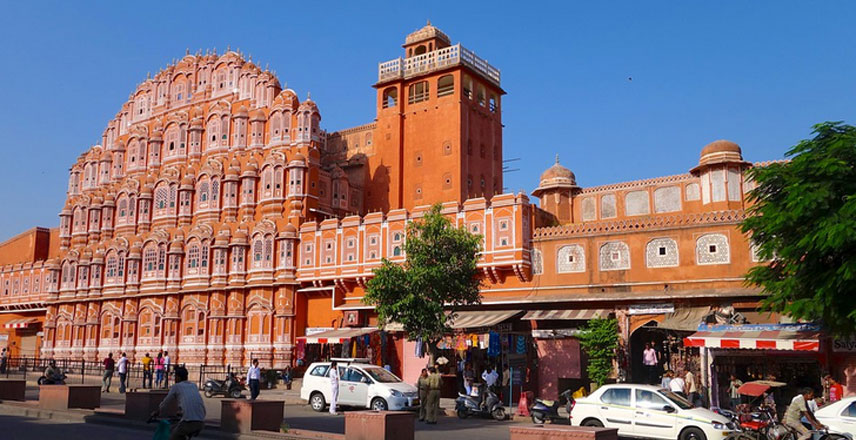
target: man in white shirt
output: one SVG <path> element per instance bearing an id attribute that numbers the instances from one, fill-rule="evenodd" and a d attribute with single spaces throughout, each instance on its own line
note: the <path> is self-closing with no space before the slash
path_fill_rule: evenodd
<path id="1" fill-rule="evenodd" d="M 164 387 L 168 387 L 169 375 L 171 365 L 171 361 L 167 351 L 164 351 L 164 374 L 165 376 Z"/>
<path id="2" fill-rule="evenodd" d="M 492 366 L 482 372 L 482 379 L 490 390 L 492 390 L 500 376 L 498 374 Z"/>
<path id="3" fill-rule="evenodd" d="M 126 353 L 123 352 L 117 364 L 117 371 L 120 378 L 119 393 L 125 393 L 126 388 L 126 384 L 128 365 L 128 358 L 126 357 Z"/>
<path id="4" fill-rule="evenodd" d="M 642 358 L 643 364 L 646 371 L 647 379 L 647 384 L 655 384 L 657 376 L 657 368 L 659 364 L 659 359 L 656 351 L 653 346 L 652 342 L 646 343 Z"/>
<path id="5" fill-rule="evenodd" d="M 247 378 L 250 389 L 250 400 L 254 400 L 258 397 L 260 390 L 260 372 L 259 363 L 258 359 L 252 359 L 252 365 L 248 368 Z"/>
<path id="6" fill-rule="evenodd" d="M 154 418 L 166 407 L 172 402 L 177 400 L 182 416 L 180 422 L 174 426 L 169 440 L 182 440 L 188 438 L 190 434 L 197 435 L 204 427 L 204 421 L 206 414 L 205 405 L 200 396 L 199 391 L 196 385 L 187 381 L 188 373 L 185 368 L 180 366 L 175 369 L 175 379 L 176 383 L 171 387 L 167 395 L 160 404 L 158 409 L 150 415 Z"/>
<path id="7" fill-rule="evenodd" d="M 332 361 L 329 370 L 328 376 L 330 380 L 331 392 L 330 408 L 329 410 L 330 414 L 335 415 L 337 414 L 336 408 L 338 399 L 339 389 L 339 374 L 338 367 L 336 361 Z"/>
<path id="8" fill-rule="evenodd" d="M 670 389 L 673 393 L 677 394 L 682 397 L 686 398 L 685 389 L 686 385 L 684 379 L 680 376 L 676 376 L 670 381 L 669 385 Z"/>
<path id="9" fill-rule="evenodd" d="M 804 417 L 814 429 L 821 429 L 825 427 L 818 421 L 808 407 L 808 402 L 814 399 L 814 391 L 810 388 L 804 388 L 798 395 L 793 398 L 782 419 L 782 423 L 796 431 L 798 435 L 798 440 L 806 440 L 810 438 L 812 434 L 803 424 L 801 420 Z"/>
<path id="10" fill-rule="evenodd" d="M 694 374 L 688 370 L 685 376 L 685 386 L 686 394 L 690 402 L 695 406 L 700 406 L 700 396 L 698 391 L 696 382 Z"/>

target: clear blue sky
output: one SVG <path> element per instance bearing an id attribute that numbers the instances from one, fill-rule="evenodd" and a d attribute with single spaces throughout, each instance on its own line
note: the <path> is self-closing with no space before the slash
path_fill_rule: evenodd
<path id="1" fill-rule="evenodd" d="M 636 1 L 620 2 L 440 2 L 217 2 L 213 1 L 129 2 L 5 1 L 0 19 L 0 41 L 4 42 L 0 83 L 0 149 L 0 241 L 35 225 L 54 227 L 64 200 L 69 165 L 92 144 L 99 142 L 101 133 L 139 81 L 185 53 L 185 49 L 237 47 L 269 66 L 303 98 L 308 90 L 321 109 L 323 127 L 330 131 L 372 121 L 374 116 L 376 63 L 400 56 L 404 36 L 428 20 L 502 70 L 505 158 L 520 157 L 519 171 L 505 175 L 507 189 L 532 191 L 557 152 L 583 187 L 685 172 L 696 164 L 701 147 L 721 137 L 741 144 L 746 160 L 757 161 L 781 158 L 788 147 L 809 136 L 811 124 L 829 119 L 853 123 L 856 104 L 856 2 L 728 1 Z"/>

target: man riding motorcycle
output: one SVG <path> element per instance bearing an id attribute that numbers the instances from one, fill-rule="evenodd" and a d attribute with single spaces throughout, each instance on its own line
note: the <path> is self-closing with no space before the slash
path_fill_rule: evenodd
<path id="1" fill-rule="evenodd" d="M 45 384 L 61 384 L 63 381 L 63 374 L 61 370 L 56 366 L 55 360 L 50 360 L 49 364 L 44 373 L 45 379 Z"/>

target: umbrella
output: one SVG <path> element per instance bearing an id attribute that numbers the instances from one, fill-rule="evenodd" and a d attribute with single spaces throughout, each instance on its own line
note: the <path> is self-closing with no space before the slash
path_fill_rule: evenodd
<path id="1" fill-rule="evenodd" d="M 785 383 L 766 380 L 760 380 L 756 381 L 748 382 L 740 386 L 737 391 L 742 395 L 754 396 L 755 397 L 760 396 L 771 388 L 785 386 Z"/>

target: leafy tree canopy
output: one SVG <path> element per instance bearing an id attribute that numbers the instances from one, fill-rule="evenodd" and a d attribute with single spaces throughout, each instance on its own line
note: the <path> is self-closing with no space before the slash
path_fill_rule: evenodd
<path id="1" fill-rule="evenodd" d="M 802 141 L 786 153 L 789 161 L 751 169 L 748 176 L 758 184 L 748 195 L 752 205 L 742 227 L 743 233 L 750 233 L 761 258 L 771 262 L 749 270 L 748 281 L 761 287 L 767 296 L 763 302 L 764 309 L 785 313 L 797 319 L 820 321 L 834 334 L 843 335 L 856 333 L 856 128 L 839 122 L 827 122 L 814 126 L 815 138 Z"/>
<path id="2" fill-rule="evenodd" d="M 604 384 L 613 371 L 613 363 L 619 343 L 618 326 L 617 320 L 596 318 L 588 321 L 583 329 L 577 336 L 581 347 L 588 357 L 587 371 L 589 378 L 599 386 Z"/>
<path id="3" fill-rule="evenodd" d="M 453 312 L 462 306 L 478 304 L 481 299 L 477 263 L 481 245 L 481 236 L 453 226 L 450 220 L 441 214 L 441 208 L 438 203 L 428 211 L 423 218 L 408 224 L 405 245 L 405 264 L 398 264 L 385 260 L 368 283 L 364 302 L 375 307 L 381 323 L 400 323 L 412 341 L 420 337 L 431 346 L 447 332 L 448 311 Z"/>

